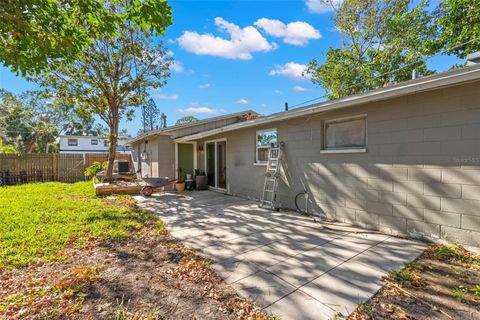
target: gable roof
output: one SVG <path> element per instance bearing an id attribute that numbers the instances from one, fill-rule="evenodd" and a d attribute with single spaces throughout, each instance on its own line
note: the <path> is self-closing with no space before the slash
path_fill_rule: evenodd
<path id="1" fill-rule="evenodd" d="M 212 122 L 238 117 L 248 113 L 254 114 L 260 116 L 259 114 L 252 110 L 246 110 L 239 112 L 233 113 L 220 116 L 203 119 L 188 123 L 177 125 L 145 132 L 130 140 L 127 144 L 131 144 L 145 139 L 153 136 L 160 135 L 174 131 L 182 129 L 196 126 Z"/>
<path id="2" fill-rule="evenodd" d="M 402 96 L 456 85 L 473 81 L 480 79 L 480 64 L 435 74 L 433 75 L 407 81 L 373 90 L 363 93 L 352 95 L 338 99 L 313 104 L 303 107 L 277 113 L 244 122 L 232 124 L 227 126 L 182 137 L 175 139 L 175 142 L 182 142 L 195 140 L 225 132 L 246 128 L 283 120 L 320 113 L 322 112 L 345 108 L 372 102 L 380 101 Z"/>

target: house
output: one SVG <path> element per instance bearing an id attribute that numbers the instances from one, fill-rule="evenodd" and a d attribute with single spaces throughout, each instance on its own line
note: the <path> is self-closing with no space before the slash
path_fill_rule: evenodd
<path id="1" fill-rule="evenodd" d="M 179 177 L 179 170 L 176 168 L 181 168 L 181 175 L 184 180 L 186 174 L 193 174 L 195 169 L 199 168 L 196 159 L 198 146 L 195 142 L 177 143 L 173 142 L 175 138 L 189 135 L 222 127 L 232 124 L 238 123 L 259 117 L 259 115 L 251 110 L 247 110 L 240 112 L 234 113 L 193 122 L 159 129 L 146 132 L 131 140 L 128 143 L 131 147 L 136 170 L 142 177 L 157 177 L 161 176 L 172 177 Z"/>
<path id="2" fill-rule="evenodd" d="M 106 138 L 97 136 L 87 136 L 65 135 L 61 135 L 59 138 L 59 145 L 60 153 L 79 153 L 83 154 L 92 153 L 108 153 L 109 143 Z M 130 152 L 129 147 L 125 145 L 130 138 L 124 137 L 118 139 L 117 146 L 117 153 L 126 153 Z"/>
<path id="3" fill-rule="evenodd" d="M 283 207 L 294 208 L 294 196 L 306 189 L 311 196 L 311 213 L 366 228 L 380 230 L 387 233 L 453 241 L 480 247 L 480 63 L 467 67 L 412 80 L 363 93 L 240 122 L 236 122 L 205 130 L 179 131 L 172 135 L 167 132 L 148 142 L 148 149 L 159 153 L 163 159 L 150 163 L 152 172 L 168 175 L 188 159 L 193 166 L 207 171 L 209 187 L 234 195 L 257 199 L 262 195 L 268 146 L 281 141 L 285 143 L 281 182 L 278 189 L 278 199 Z M 165 148 L 165 141 L 173 145 Z M 194 147 L 187 150 L 186 143 Z"/>

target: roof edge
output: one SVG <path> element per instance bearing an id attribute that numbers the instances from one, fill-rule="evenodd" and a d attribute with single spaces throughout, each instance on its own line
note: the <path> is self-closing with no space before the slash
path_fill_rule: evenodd
<path id="1" fill-rule="evenodd" d="M 223 127 L 199 133 L 178 138 L 173 141 L 178 142 L 183 142 L 200 139 L 210 136 L 222 133 L 283 120 L 349 107 L 371 102 L 375 102 L 415 93 L 423 92 L 473 81 L 480 79 L 480 65 L 475 65 L 420 78 L 399 83 L 395 85 L 384 87 L 366 92 L 366 93 L 357 94 L 334 100 L 327 101 L 310 105 L 305 107 L 277 113 L 252 120 L 233 124 Z"/>
<path id="2" fill-rule="evenodd" d="M 131 144 L 141 140 L 143 140 L 149 137 L 158 135 L 172 131 L 176 130 L 190 127 L 214 121 L 217 121 L 234 117 L 247 113 L 253 113 L 257 115 L 261 115 L 254 110 L 248 109 L 250 110 L 246 110 L 214 117 L 207 118 L 184 124 L 180 125 L 176 125 L 160 129 L 150 131 L 143 133 L 136 137 L 130 140 L 127 144 Z"/>

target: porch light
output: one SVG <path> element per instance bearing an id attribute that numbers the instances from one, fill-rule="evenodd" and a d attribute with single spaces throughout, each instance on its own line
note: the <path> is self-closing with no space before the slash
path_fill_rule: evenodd
<path id="1" fill-rule="evenodd" d="M 203 152 L 204 148 L 203 145 L 199 145 L 198 150 L 199 152 Z"/>

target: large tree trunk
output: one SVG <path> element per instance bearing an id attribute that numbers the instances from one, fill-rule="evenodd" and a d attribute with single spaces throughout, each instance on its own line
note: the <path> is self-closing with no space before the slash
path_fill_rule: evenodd
<path id="1" fill-rule="evenodd" d="M 113 180 L 113 167 L 115 159 L 116 153 L 116 149 L 118 137 L 118 117 L 114 114 L 110 122 L 110 136 L 109 140 L 110 140 L 109 148 L 108 163 L 106 175 L 106 181 L 111 183 Z"/>

